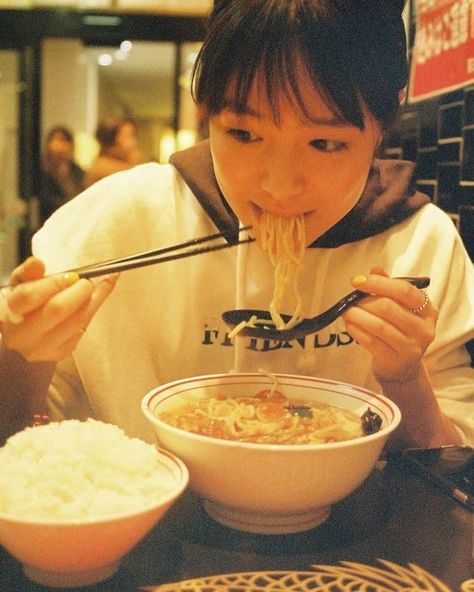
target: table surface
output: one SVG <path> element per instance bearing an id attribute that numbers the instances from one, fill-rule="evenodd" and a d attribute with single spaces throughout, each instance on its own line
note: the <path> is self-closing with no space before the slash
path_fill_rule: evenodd
<path id="1" fill-rule="evenodd" d="M 460 591 L 463 583 L 473 578 L 473 513 L 418 476 L 407 473 L 400 468 L 388 466 L 381 471 L 376 469 L 363 485 L 349 497 L 334 506 L 328 520 L 318 527 L 307 532 L 289 535 L 262 535 L 245 533 L 222 526 L 208 517 L 199 499 L 188 489 L 164 518 L 122 561 L 120 568 L 114 577 L 94 586 L 73 589 L 91 592 L 136 592 L 148 586 L 156 586 L 158 590 L 223 590 L 241 592 L 267 589 L 261 579 L 259 586 L 214 587 L 166 585 L 171 583 L 224 574 L 278 571 L 305 573 L 317 571 L 319 565 L 343 566 L 343 562 L 354 562 L 381 569 L 391 574 L 393 567 L 379 560 L 388 561 L 411 572 L 414 564 L 444 584 L 444 590 Z M 51 589 L 31 583 L 23 575 L 21 564 L 0 547 L 0 592 L 38 592 Z M 274 584 L 273 590 L 286 590 L 287 586 Z M 302 592 L 308 588 L 302 584 L 292 589 Z M 420 590 L 442 590 L 434 585 Z M 383 589 L 404 590 L 396 587 Z M 347 589 L 334 587 L 334 591 Z M 240 576 L 242 581 L 250 576 Z"/>

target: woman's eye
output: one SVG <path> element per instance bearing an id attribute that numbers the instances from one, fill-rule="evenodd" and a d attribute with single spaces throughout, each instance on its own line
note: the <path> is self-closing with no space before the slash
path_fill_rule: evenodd
<path id="1" fill-rule="evenodd" d="M 257 137 L 246 130 L 242 129 L 235 128 L 227 129 L 227 134 L 231 136 L 238 141 L 242 143 L 249 143 L 257 140 Z"/>
<path id="2" fill-rule="evenodd" d="M 332 140 L 318 139 L 310 142 L 311 146 L 316 149 L 323 152 L 334 152 L 341 151 L 347 149 L 347 142 Z"/>

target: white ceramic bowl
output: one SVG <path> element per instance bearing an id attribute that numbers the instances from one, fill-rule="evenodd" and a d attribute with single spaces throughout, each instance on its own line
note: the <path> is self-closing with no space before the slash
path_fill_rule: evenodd
<path id="1" fill-rule="evenodd" d="M 172 426 L 159 419 L 158 414 L 176 404 L 180 398 L 224 394 L 228 396 L 250 396 L 270 386 L 269 379 L 260 373 L 241 373 L 211 375 L 187 378 L 159 386 L 148 393 L 142 401 L 142 410 L 154 428 L 160 446 L 175 453 L 184 460 L 190 472 L 190 486 L 203 498 L 206 512 L 219 523 L 244 531 L 270 534 L 298 532 L 313 528 L 326 520 L 330 512 L 331 505 L 349 495 L 368 477 L 387 439 L 400 422 L 401 416 L 398 407 L 385 397 L 354 386 L 306 376 L 276 374 L 279 389 L 290 399 L 332 405 L 354 411 L 360 416 L 369 407 L 383 418 L 381 430 L 374 434 L 336 443 L 289 445 L 245 443 L 194 434 Z"/>
<path id="2" fill-rule="evenodd" d="M 187 468 L 181 460 L 168 451 L 157 450 L 160 467 L 175 481 L 172 491 L 161 497 L 153 504 L 138 511 L 116 515 L 102 519 L 96 518 L 54 521 L 41 520 L 35 521 L 12 517 L 0 514 L 0 544 L 23 564 L 25 575 L 33 581 L 46 586 L 66 588 L 87 586 L 110 577 L 118 569 L 121 558 L 137 544 L 163 516 L 185 489 L 188 483 L 189 476 Z"/>

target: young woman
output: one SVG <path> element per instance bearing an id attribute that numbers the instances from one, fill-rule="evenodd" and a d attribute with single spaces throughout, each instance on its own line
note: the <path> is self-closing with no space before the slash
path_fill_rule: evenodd
<path id="1" fill-rule="evenodd" d="M 129 434 L 153 438 L 139 407 L 144 394 L 159 383 L 186 376 L 234 370 L 286 372 L 315 375 L 360 385 L 386 394 L 399 404 L 404 416 L 393 445 L 433 446 L 474 440 L 474 377 L 465 343 L 474 336 L 473 268 L 450 219 L 412 186 L 412 163 L 376 159 L 384 134 L 393 121 L 408 77 L 401 1 L 365 0 L 291 0 L 283 3 L 270 0 L 217 0 L 210 18 L 208 34 L 195 67 L 194 98 L 209 121 L 209 140 L 172 157 L 171 165 L 146 164 L 102 180 L 55 213 L 33 240 L 34 257 L 15 269 L 6 301 L 10 312 L 2 323 L 0 415 L 4 436 L 29 422 L 35 412 L 46 412 L 54 418 L 92 416 L 122 426 Z M 272 264 L 257 243 L 130 272 L 90 282 L 60 270 L 187 240 L 221 230 L 230 241 L 235 240 L 239 223 L 250 226 L 260 241 L 262 219 L 269 214 L 284 219 L 296 217 L 304 222 L 306 248 L 300 282 L 303 316 L 311 316 L 329 307 L 354 286 L 371 294 L 325 330 L 294 343 L 229 336 L 220 314 L 231 308 L 268 308 L 274 288 Z M 396 276 L 430 276 L 429 296 Z M 291 313 L 292 301 L 284 301 L 282 311 Z M 53 278 L 44 278 L 44 260 L 48 273 L 59 272 Z"/>

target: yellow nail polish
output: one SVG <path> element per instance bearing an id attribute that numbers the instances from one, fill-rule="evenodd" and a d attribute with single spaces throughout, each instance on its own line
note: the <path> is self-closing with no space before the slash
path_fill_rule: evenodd
<path id="1" fill-rule="evenodd" d="M 364 275 L 357 275 L 352 278 L 352 284 L 355 285 L 359 285 L 363 284 L 367 281 L 367 277 Z"/>
<path id="2" fill-rule="evenodd" d="M 67 285 L 71 285 L 77 282 L 80 278 L 78 273 L 76 272 L 67 272 L 63 274 L 63 278 L 65 282 Z"/>

